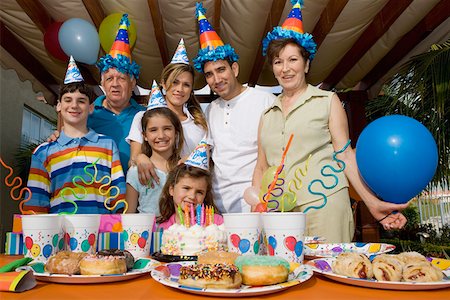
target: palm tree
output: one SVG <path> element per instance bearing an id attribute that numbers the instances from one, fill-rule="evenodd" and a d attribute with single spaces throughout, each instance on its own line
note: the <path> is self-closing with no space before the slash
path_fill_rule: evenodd
<path id="1" fill-rule="evenodd" d="M 431 189 L 438 188 L 448 189 L 450 176 L 450 132 L 449 128 L 450 112 L 450 66 L 449 62 L 450 54 L 450 39 L 442 44 L 432 45 L 429 51 L 413 57 L 401 67 L 399 71 L 383 88 L 384 94 L 368 102 L 365 110 L 369 121 L 385 115 L 398 114 L 409 116 L 419 121 L 430 130 L 437 143 L 439 160 L 437 171 L 429 186 Z"/>

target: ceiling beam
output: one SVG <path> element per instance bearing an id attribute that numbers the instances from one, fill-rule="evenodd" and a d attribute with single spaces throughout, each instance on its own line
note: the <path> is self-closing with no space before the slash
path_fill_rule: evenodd
<path id="1" fill-rule="evenodd" d="M 97 29 L 98 30 L 103 20 L 105 19 L 106 15 L 101 5 L 100 0 L 82 0 L 84 5 Z"/>
<path id="2" fill-rule="evenodd" d="M 147 0 L 151 15 L 154 29 L 155 36 L 157 41 L 160 52 L 162 63 L 164 67 L 169 63 L 169 59 L 168 50 L 162 18 L 159 7 L 158 0 Z"/>
<path id="3" fill-rule="evenodd" d="M 52 106 L 56 104 L 54 100 L 56 99 L 59 92 L 59 85 L 53 77 L 39 61 L 31 54 L 8 28 L 4 24 L 0 19 L 0 42 L 2 47 L 7 51 L 21 64 L 43 85 L 53 94 L 53 101 L 47 99 Z"/>
<path id="4" fill-rule="evenodd" d="M 312 34 L 317 45 L 318 50 L 321 45 L 325 38 L 331 30 L 340 14 L 346 5 L 349 0 L 336 0 L 334 1 L 329 1 L 325 8 L 322 12 L 320 17 L 312 32 Z"/>
<path id="5" fill-rule="evenodd" d="M 402 37 L 396 44 L 377 64 L 361 81 L 361 89 L 368 89 L 373 85 L 395 65 L 403 58 L 418 44 L 423 40 L 437 27 L 448 18 L 450 17 L 450 0 L 441 0 L 416 26 Z"/>
<path id="6" fill-rule="evenodd" d="M 52 17 L 46 13 L 45 9 L 39 1 L 29 0 L 15 0 L 18 4 L 34 23 L 42 33 L 45 33 L 46 29 L 53 21 Z"/>
<path id="7" fill-rule="evenodd" d="M 285 4 L 285 0 L 273 0 L 271 10 L 270 10 L 266 21 L 265 28 L 263 35 L 260 40 L 258 44 L 258 48 L 251 72 L 248 81 L 248 85 L 253 87 L 256 85 L 264 65 L 264 58 L 262 54 L 262 42 L 267 33 L 274 27 L 278 25 L 280 21 L 281 17 Z"/>
<path id="8" fill-rule="evenodd" d="M 213 23 L 213 27 L 217 34 L 220 36 L 220 27 L 221 9 L 221 0 L 215 0 L 214 3 L 214 10 Z"/>
<path id="9" fill-rule="evenodd" d="M 341 80 L 376 42 L 387 32 L 390 27 L 412 2 L 412 0 L 390 0 L 374 18 L 358 39 L 334 68 L 324 81 L 321 86 L 322 89 L 329 90 L 336 86 Z"/>

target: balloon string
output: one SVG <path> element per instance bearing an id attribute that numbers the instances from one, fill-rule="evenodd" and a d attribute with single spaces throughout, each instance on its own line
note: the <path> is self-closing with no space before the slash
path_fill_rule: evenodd
<path id="1" fill-rule="evenodd" d="M 31 199 L 32 195 L 31 191 L 28 187 L 24 187 L 19 190 L 19 195 L 16 197 L 14 194 L 15 190 L 19 189 L 22 185 L 22 180 L 21 178 L 17 176 L 13 178 L 11 182 L 8 182 L 9 178 L 13 176 L 13 169 L 9 166 L 0 158 L 0 162 L 2 166 L 8 169 L 9 173 L 5 178 L 5 185 L 8 187 L 13 187 L 10 191 L 10 195 L 13 200 L 17 201 L 23 198 L 24 193 L 28 191 L 28 196 L 21 201 L 20 201 L 19 205 L 19 209 L 22 215 L 23 214 L 36 214 L 36 212 L 32 210 L 24 210 L 23 205 Z"/>
<path id="2" fill-rule="evenodd" d="M 277 169 L 275 173 L 274 178 L 267 192 L 263 197 L 261 202 L 266 204 L 265 207 L 267 207 L 267 195 L 270 195 L 275 186 L 279 176 L 284 166 L 284 164 L 285 158 L 289 149 L 294 135 L 292 133 L 289 138 L 288 142 L 282 155 L 280 164 Z"/>
<path id="3" fill-rule="evenodd" d="M 332 166 L 328 164 L 322 167 L 321 172 L 323 177 L 334 177 L 334 184 L 328 186 L 320 179 L 316 179 L 312 180 L 308 186 L 308 191 L 314 195 L 318 195 L 323 197 L 323 204 L 316 206 L 310 206 L 306 208 L 303 212 L 305 213 L 311 209 L 319 209 L 325 206 L 327 202 L 327 197 L 324 193 L 312 191 L 311 186 L 316 182 L 320 183 L 323 188 L 328 190 L 332 189 L 337 186 L 339 180 L 337 176 L 333 174 L 326 174 L 324 169 L 328 168 L 332 170 L 333 172 L 338 173 L 343 172 L 346 166 L 345 162 L 337 158 L 337 155 L 345 151 L 352 141 L 349 139 L 343 148 L 333 153 L 333 158 L 331 159 L 342 165 L 340 169 L 336 169 Z"/>

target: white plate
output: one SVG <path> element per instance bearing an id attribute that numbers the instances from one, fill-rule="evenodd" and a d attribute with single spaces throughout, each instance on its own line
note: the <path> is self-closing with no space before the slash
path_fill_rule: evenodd
<path id="1" fill-rule="evenodd" d="M 369 256 L 389 252 L 394 250 L 395 246 L 390 244 L 376 243 L 367 243 L 358 242 L 354 243 L 328 243 L 306 244 L 304 246 L 304 251 L 305 258 L 309 259 L 325 257 L 334 257 L 339 255 L 340 253 L 349 252 L 363 253 Z"/>
<path id="2" fill-rule="evenodd" d="M 321 243 L 325 242 L 326 239 L 322 237 L 316 236 L 305 236 L 304 244 L 314 244 Z"/>
<path id="3" fill-rule="evenodd" d="M 415 282 L 403 282 L 381 281 L 373 279 L 361 279 L 344 276 L 333 273 L 331 266 L 332 262 L 337 259 L 335 257 L 331 258 L 323 258 L 310 261 L 307 264 L 311 266 L 315 272 L 333 280 L 343 283 L 357 286 L 380 289 L 395 290 L 430 290 L 446 288 L 450 287 L 450 278 L 445 275 L 443 280 L 438 282 L 429 282 L 425 283 Z M 448 274 L 450 267 L 443 270 L 445 274 Z"/>
<path id="4" fill-rule="evenodd" d="M 111 275 L 76 275 L 54 274 L 49 273 L 44 271 L 43 268 L 44 264 L 42 263 L 31 264 L 31 265 L 19 268 L 20 269 L 31 269 L 34 271 L 34 275 L 36 279 L 42 281 L 58 283 L 79 284 L 102 283 L 122 281 L 129 280 L 143 275 L 147 273 L 150 273 L 152 269 L 162 264 L 156 260 L 143 258 L 138 258 L 135 263 L 134 268 L 127 273 Z"/>
<path id="5" fill-rule="evenodd" d="M 283 283 L 267 286 L 260 286 L 254 287 L 243 285 L 238 289 L 205 289 L 183 286 L 178 283 L 179 273 L 180 266 L 185 266 L 195 264 L 195 262 L 179 262 L 177 263 L 170 263 L 156 268 L 151 271 L 151 274 L 154 279 L 164 285 L 186 292 L 203 295 L 221 297 L 240 297 L 261 295 L 279 292 L 288 288 L 299 284 L 308 280 L 313 275 L 312 268 L 306 265 L 301 265 L 294 270 L 289 276 L 288 281 Z"/>

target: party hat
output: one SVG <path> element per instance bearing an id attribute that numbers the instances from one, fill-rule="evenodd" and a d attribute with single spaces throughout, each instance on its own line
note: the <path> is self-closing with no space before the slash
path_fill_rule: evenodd
<path id="1" fill-rule="evenodd" d="M 182 37 L 181 39 L 176 50 L 170 63 L 173 64 L 180 63 L 185 64 L 189 64 L 189 60 L 187 54 L 186 48 L 184 43 L 184 39 Z"/>
<path id="2" fill-rule="evenodd" d="M 168 107 L 166 102 L 155 80 L 153 80 L 151 92 L 151 95 L 147 106 L 147 110 L 163 107 Z"/>
<path id="3" fill-rule="evenodd" d="M 198 144 L 194 150 L 187 159 L 184 163 L 188 165 L 200 168 L 209 171 L 209 149 L 205 136 Z"/>
<path id="4" fill-rule="evenodd" d="M 79 82 L 83 82 L 84 80 L 79 70 L 73 57 L 74 56 L 70 56 L 70 58 L 69 62 L 64 81 L 64 84 L 74 83 Z"/>
<path id="5" fill-rule="evenodd" d="M 309 59 L 312 60 L 315 55 L 317 46 L 313 39 L 312 35 L 308 33 L 304 33 L 302 15 L 301 8 L 303 5 L 303 0 L 291 0 L 293 7 L 288 16 L 280 28 L 280 26 L 275 27 L 272 31 L 268 33 L 263 41 L 263 55 L 266 55 L 268 47 L 271 41 L 281 39 L 294 39 L 298 45 L 302 46 L 310 55 Z"/>
<path id="6" fill-rule="evenodd" d="M 131 51 L 129 43 L 128 30 L 130 23 L 128 18 L 128 14 L 123 14 L 119 24 L 119 28 L 114 42 L 113 43 L 109 53 L 102 57 L 97 64 L 99 68 L 101 73 L 106 72 L 109 68 L 114 68 L 123 73 L 127 73 L 132 76 L 138 78 L 140 70 L 140 66 L 133 62 L 131 58 Z"/>
<path id="7" fill-rule="evenodd" d="M 202 4 L 197 2 L 196 5 L 196 15 L 198 22 L 199 26 L 200 40 L 200 48 L 197 55 L 193 60 L 195 69 L 200 72 L 203 72 L 203 67 L 206 62 L 211 61 L 223 60 L 226 59 L 232 62 L 236 62 L 238 60 L 238 56 L 233 48 L 228 44 L 224 44 L 222 40 L 214 30 L 209 22 L 205 17 L 206 11 L 203 7 Z"/>

